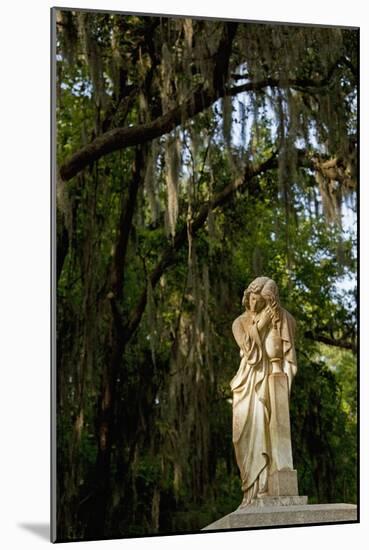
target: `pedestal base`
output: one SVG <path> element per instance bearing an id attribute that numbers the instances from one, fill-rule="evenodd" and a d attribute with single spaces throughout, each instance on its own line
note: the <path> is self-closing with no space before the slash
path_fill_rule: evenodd
<path id="1" fill-rule="evenodd" d="M 276 471 L 269 475 L 268 482 L 268 491 L 269 495 L 276 496 L 294 496 L 298 495 L 297 470 L 283 470 L 281 471 Z"/>
<path id="2" fill-rule="evenodd" d="M 249 504 L 244 506 L 240 505 L 237 510 L 247 510 L 250 508 L 271 507 L 290 506 L 300 505 L 301 506 L 306 505 L 308 500 L 307 496 L 298 496 L 268 496 L 258 497 L 252 500 Z"/>
<path id="3" fill-rule="evenodd" d="M 249 506 L 241 508 L 205 527 L 201 530 L 241 529 L 245 528 L 278 526 L 287 526 L 303 524 L 338 523 L 357 522 L 357 505 L 338 503 L 336 504 L 295 505 L 261 506 Z M 265 497 L 268 498 L 276 498 L 274 497 Z"/>

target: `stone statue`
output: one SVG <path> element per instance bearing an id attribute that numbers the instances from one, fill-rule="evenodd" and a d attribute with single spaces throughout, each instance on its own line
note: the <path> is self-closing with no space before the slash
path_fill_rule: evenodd
<path id="1" fill-rule="evenodd" d="M 246 311 L 234 321 L 232 328 L 235 339 L 240 349 L 241 360 L 239 370 L 230 383 L 233 394 L 233 441 L 237 462 L 240 472 L 244 497 L 240 507 L 247 506 L 262 498 L 293 496 L 298 494 L 296 470 L 293 469 L 289 413 L 289 396 L 292 381 L 297 369 L 294 341 L 295 327 L 294 318 L 280 305 L 277 284 L 269 277 L 258 277 L 245 290 L 242 303 Z"/>
<path id="2" fill-rule="evenodd" d="M 347 522 L 357 521 L 357 505 L 340 503 L 328 504 L 307 504 L 308 496 L 299 496 L 296 471 L 293 467 L 289 407 L 289 399 L 292 381 L 297 371 L 296 357 L 294 344 L 295 322 L 292 316 L 280 305 L 277 284 L 268 277 L 257 277 L 245 291 L 242 302 L 246 311 L 235 320 L 232 327 L 234 336 L 240 349 L 241 361 L 238 371 L 230 383 L 233 393 L 233 444 L 242 482 L 243 500 L 237 509 L 207 526 L 203 530 L 213 530 L 301 524 Z"/>

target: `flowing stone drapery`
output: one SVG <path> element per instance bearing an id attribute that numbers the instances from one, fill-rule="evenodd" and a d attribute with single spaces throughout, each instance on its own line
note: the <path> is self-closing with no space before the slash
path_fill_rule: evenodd
<path id="1" fill-rule="evenodd" d="M 266 277 L 259 277 L 253 281 L 245 291 L 243 301 L 245 312 L 234 321 L 232 328 L 234 336 L 240 348 L 241 362 L 237 373 L 230 383 L 233 394 L 233 441 L 237 462 L 240 472 L 244 497 L 241 506 L 249 505 L 255 498 L 269 495 L 298 495 L 296 472 L 293 468 L 289 416 L 289 394 L 293 378 L 297 369 L 294 341 L 295 322 L 292 316 L 280 306 L 277 286 L 274 281 Z"/>

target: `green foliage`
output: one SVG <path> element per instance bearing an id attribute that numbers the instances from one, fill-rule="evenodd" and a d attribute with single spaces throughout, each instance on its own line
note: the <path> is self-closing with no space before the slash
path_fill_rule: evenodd
<path id="1" fill-rule="evenodd" d="M 240 314 L 244 288 L 255 276 L 268 275 L 278 283 L 282 303 L 297 319 L 298 372 L 292 388 L 291 409 L 294 462 L 298 471 L 300 494 L 307 494 L 310 502 L 356 501 L 356 369 L 354 355 L 356 330 L 355 307 L 355 170 L 352 146 L 356 125 L 356 32 L 347 30 L 240 24 L 233 42 L 228 74 L 223 75 L 231 88 L 238 73 L 256 82 L 278 79 L 279 84 L 219 101 L 192 118 L 185 117 L 174 133 L 104 155 L 67 182 L 58 181 L 58 253 L 62 265 L 57 289 L 58 393 L 58 487 L 60 536 L 67 540 L 95 536 L 94 520 L 103 522 L 99 535 L 112 537 L 195 531 L 238 507 L 242 497 L 232 443 L 232 414 L 230 382 L 239 365 L 239 353 L 231 332 L 232 321 Z M 226 26 L 221 22 L 97 14 L 82 15 L 77 11 L 59 11 L 57 50 L 57 154 L 59 167 L 83 146 L 115 128 L 136 126 L 152 121 L 190 97 L 201 86 L 204 94 L 212 91 L 217 46 Z M 209 210 L 202 223 L 192 230 L 202 211 L 234 181 L 244 183 Z M 332 180 L 326 175 L 318 181 L 316 164 L 336 159 L 338 168 Z M 274 158 L 278 160 L 263 172 L 243 181 L 248 168 Z M 168 171 L 180 162 L 175 178 L 177 196 L 168 201 Z M 165 147 L 169 137 L 178 139 L 179 157 L 174 159 Z M 328 85 L 312 89 L 315 80 L 323 81 L 336 62 Z M 136 314 L 140 319 L 132 334 L 129 327 Z M 298 79 L 299 85 L 284 86 L 287 79 Z M 334 211 L 334 217 L 327 216 L 326 201 Z M 151 277 L 165 263 L 157 279 Z"/>
<path id="2" fill-rule="evenodd" d="M 309 495 L 309 503 L 320 502 L 324 499 L 328 502 L 356 502 L 356 421 L 342 400 L 342 385 L 324 356 L 316 357 L 311 353 L 300 354 L 299 371 L 293 391 L 291 407 L 294 459 L 299 476 L 299 489 L 301 493 Z M 351 364 L 351 372 L 355 372 L 353 358 L 346 357 Z M 331 354 L 338 360 L 341 353 L 336 351 Z"/>

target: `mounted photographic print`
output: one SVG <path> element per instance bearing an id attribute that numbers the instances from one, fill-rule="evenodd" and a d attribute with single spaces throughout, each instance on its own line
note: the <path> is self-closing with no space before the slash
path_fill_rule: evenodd
<path id="1" fill-rule="evenodd" d="M 61 542 L 198 533 L 228 530 L 358 522 L 357 373 L 357 158 L 358 28 L 234 20 L 61 8 L 52 8 L 52 434 L 52 541 Z"/>

